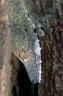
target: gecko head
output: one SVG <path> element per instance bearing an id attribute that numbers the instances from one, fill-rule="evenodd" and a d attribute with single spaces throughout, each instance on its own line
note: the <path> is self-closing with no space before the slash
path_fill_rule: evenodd
<path id="1" fill-rule="evenodd" d="M 36 83 L 40 83 L 41 79 L 41 50 L 38 38 L 37 39 L 37 35 L 38 34 L 34 33 L 33 27 L 35 27 L 35 23 L 33 18 L 28 13 L 28 11 L 25 5 L 24 6 L 24 1 L 22 0 L 19 6 L 18 7 L 18 4 L 16 8 L 15 5 L 17 3 L 13 2 L 12 6 L 13 4 L 13 7 L 11 13 L 10 20 L 11 18 L 10 22 L 11 20 L 10 24 L 12 33 L 11 32 L 12 44 L 12 50 L 14 53 L 23 64 L 24 64 L 27 71 L 29 77 L 31 81 L 31 82 Z"/>

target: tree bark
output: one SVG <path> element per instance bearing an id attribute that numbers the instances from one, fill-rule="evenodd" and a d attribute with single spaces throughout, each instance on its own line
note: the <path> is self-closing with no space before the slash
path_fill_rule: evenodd
<path id="1" fill-rule="evenodd" d="M 55 0 L 47 0 L 49 1 L 45 0 L 48 2 L 43 1 L 39 0 L 39 5 L 37 5 L 40 10 L 41 13 L 43 10 L 43 14 L 45 14 L 43 17 L 45 16 L 46 19 L 46 14 L 49 14 L 50 10 L 52 10 L 53 15 L 54 15 L 52 19 L 48 20 L 49 19 L 45 20 L 45 29 L 46 29 L 44 33 L 44 36 L 42 37 L 40 43 L 41 41 L 41 47 L 42 51 L 41 52 L 42 56 L 41 54 L 42 62 L 42 80 L 40 84 L 39 83 L 38 91 L 38 95 L 41 96 L 63 96 L 63 1 L 61 0 L 56 0 L 57 4 L 55 4 Z M 11 56 L 11 38 L 9 24 L 8 12 L 6 10 L 5 4 L 5 0 L 0 0 L 0 96 L 11 96 L 14 94 L 11 94 L 12 88 L 12 86 L 15 86 L 16 88 L 17 96 L 19 96 L 19 87 L 17 83 L 18 83 L 17 80 L 17 73 L 18 75 L 17 70 L 18 70 L 20 66 L 18 60 L 14 54 Z M 50 27 L 52 30 L 51 32 L 49 29 Z M 36 16 L 39 18 L 39 15 Z M 12 76 L 12 72 L 14 72 L 13 74 Z M 34 0 L 33 0 L 34 2 L 36 1 Z M 57 2 L 60 1 L 62 2 Z M 35 16 L 34 18 L 36 19 Z M 38 18 L 37 20 L 39 20 Z M 12 62 L 12 66 L 11 64 Z M 12 67 L 13 65 L 13 69 Z M 12 81 L 11 79 L 12 77 Z"/>
<path id="2" fill-rule="evenodd" d="M 11 38 L 10 34 L 9 21 L 8 16 L 5 5 L 5 0 L 0 0 L 0 96 L 11 96 L 11 68 L 12 70 L 11 63 L 11 42 L 10 44 L 11 41 L 10 36 Z"/>
<path id="3" fill-rule="evenodd" d="M 53 29 L 53 31 L 51 32 L 46 31 L 44 36 L 41 41 L 42 53 L 42 62 L 43 60 L 42 67 L 42 73 L 43 71 L 42 77 L 42 81 L 40 85 L 39 83 L 39 96 L 63 96 L 63 23 L 61 17 L 62 16 L 56 17 L 55 21 L 54 19 L 52 25 L 50 23 L 50 27 L 54 28 Z M 58 16 L 57 13 L 56 15 Z"/>

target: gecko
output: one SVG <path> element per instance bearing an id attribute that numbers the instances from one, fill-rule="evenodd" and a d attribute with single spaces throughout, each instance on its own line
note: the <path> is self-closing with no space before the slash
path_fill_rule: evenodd
<path id="1" fill-rule="evenodd" d="M 18 0 L 14 1 L 11 0 L 7 2 L 9 2 L 9 7 L 10 13 L 11 13 L 9 17 L 10 17 L 10 26 L 12 33 L 11 31 L 12 45 L 12 49 L 13 53 L 17 56 L 20 61 L 24 64 L 28 74 L 29 78 L 32 81 L 30 82 L 36 83 L 40 83 L 41 81 L 41 62 L 42 64 L 41 55 L 41 46 L 40 41 L 41 43 L 41 38 L 44 36 L 45 28 L 46 25 L 45 22 L 46 21 L 52 18 L 52 16 L 51 15 L 47 16 L 49 15 L 45 15 L 45 18 L 44 15 L 42 16 L 41 10 L 40 6 L 37 6 L 40 5 L 40 4 L 41 3 L 36 0 L 36 2 L 35 2 L 31 0 L 30 1 L 28 0 L 19 0 L 19 3 L 17 3 L 17 1 Z M 39 7 L 39 11 L 37 10 Z M 38 5 L 37 4 L 38 2 Z"/>

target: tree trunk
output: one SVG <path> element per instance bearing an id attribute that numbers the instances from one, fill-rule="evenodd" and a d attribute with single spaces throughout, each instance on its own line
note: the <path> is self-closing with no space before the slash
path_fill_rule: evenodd
<path id="1" fill-rule="evenodd" d="M 43 72 L 43 76 L 41 84 L 39 86 L 39 96 L 63 96 L 63 30 L 62 26 L 59 25 L 59 26 L 52 25 L 54 26 L 54 30 L 53 33 L 47 33 L 49 32 L 45 33 L 44 39 L 43 37 L 42 41 L 42 45 L 41 43 L 42 47 L 42 55 L 43 65 L 42 63 L 43 69 L 42 67 Z"/>
<path id="2" fill-rule="evenodd" d="M 11 42 L 10 44 L 11 41 L 10 36 L 11 38 L 10 33 L 9 23 L 8 16 L 5 5 L 5 0 L 0 0 L 0 96 L 11 96 L 11 78 L 10 80 L 11 76 L 11 71 L 12 67 L 11 66 L 11 61 L 10 63 L 11 59 Z"/>
<path id="3" fill-rule="evenodd" d="M 33 0 L 37 7 L 38 8 L 34 11 L 38 12 L 39 10 L 37 9 L 40 9 L 40 12 L 38 13 L 42 12 L 42 14 L 40 14 L 41 15 L 39 19 L 39 15 L 39 13 L 36 17 L 36 13 L 35 15 L 33 11 L 32 9 L 31 11 L 30 15 L 31 14 L 33 18 L 38 20 L 39 23 L 41 19 L 42 20 L 44 20 L 40 22 L 44 23 L 45 30 L 44 31 L 44 36 L 41 38 L 40 39 L 41 46 L 42 52 L 41 50 L 42 68 L 42 75 L 41 82 L 38 87 L 38 95 L 41 96 L 63 96 L 63 1 L 61 0 L 41 0 L 43 1 L 39 0 Z M 20 96 L 21 92 L 19 95 L 19 90 L 22 91 L 19 88 L 18 82 L 17 79 L 17 75 L 20 70 L 19 71 L 21 62 L 19 61 L 13 53 L 11 57 L 11 38 L 9 24 L 8 12 L 5 10 L 7 10 L 5 4 L 5 0 L 0 0 L 0 96 L 13 96 L 12 91 L 12 85 L 16 90 L 16 96 Z M 49 15 L 50 16 L 49 12 L 51 12 L 52 15 L 53 13 L 53 17 L 50 19 Z M 32 90 L 34 90 L 34 86 L 32 86 Z M 28 10 L 30 12 L 29 9 L 33 7 L 27 6 L 30 7 Z M 20 0 L 16 1 L 19 3 Z M 19 75 L 20 79 L 21 81 L 21 78 Z M 27 31 L 27 30 L 28 29 L 24 30 Z M 26 88 L 28 88 L 27 85 Z M 21 75 L 21 73 L 19 74 L 20 75 Z M 27 92 L 29 91 L 28 89 Z M 22 70 L 20 71 L 22 72 Z M 21 33 L 21 30 L 20 31 Z M 26 81 L 26 78 L 25 79 Z M 28 78 L 27 79 L 28 81 Z M 32 94 L 33 96 L 33 93 Z"/>
<path id="4" fill-rule="evenodd" d="M 48 25 L 54 30 L 51 32 L 50 33 L 47 29 L 45 32 L 45 34 L 41 41 L 42 53 L 42 62 L 43 60 L 42 67 L 42 73 L 43 71 L 42 76 L 42 80 L 40 85 L 39 83 L 39 96 L 63 96 L 63 24 L 62 17 L 63 19 L 62 15 L 63 17 L 63 11 L 60 10 L 61 12 L 61 16 L 59 10 L 57 10 L 55 8 L 55 14 L 54 14 L 56 17 L 54 21 L 53 18 L 50 24 L 50 21 Z M 60 7 L 61 9 L 61 6 L 59 3 Z M 61 3 L 62 5 L 63 3 L 63 2 Z M 58 0 L 60 1 L 62 0 Z"/>

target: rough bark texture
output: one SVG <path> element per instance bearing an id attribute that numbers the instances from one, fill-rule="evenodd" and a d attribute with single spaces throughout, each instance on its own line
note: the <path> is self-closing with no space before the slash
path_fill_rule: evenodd
<path id="1" fill-rule="evenodd" d="M 10 38 L 10 34 L 9 23 L 8 16 L 5 5 L 5 0 L 0 0 L 0 96 L 11 96 L 11 78 L 10 80 L 11 76 L 11 61 L 10 63 L 11 59 L 11 46 L 10 43 L 11 45 L 10 41 L 11 39 Z"/>
<path id="2" fill-rule="evenodd" d="M 19 87 L 17 79 L 18 73 L 19 67 L 20 69 L 20 65 L 19 61 L 16 56 L 12 53 L 12 57 L 11 61 L 12 65 L 12 76 L 11 77 L 12 87 L 14 87 L 16 91 L 16 96 L 19 96 Z M 13 89 L 12 88 L 12 90 L 13 90 Z M 13 92 L 12 93 L 13 95 Z"/>
<path id="3" fill-rule="evenodd" d="M 43 73 L 43 78 L 42 82 L 39 86 L 39 96 L 63 96 L 63 25 L 61 25 L 62 20 L 61 22 L 60 20 L 59 24 L 57 21 L 57 24 L 53 23 L 54 24 L 50 27 L 53 27 L 53 31 L 52 33 L 46 32 L 45 31 L 45 35 L 42 39 L 42 44 L 41 42 L 42 50 L 42 55 L 43 65 L 42 63 L 43 69 L 42 67 Z"/>
<path id="4" fill-rule="evenodd" d="M 40 84 L 39 83 L 38 92 L 39 96 L 63 96 L 63 1 L 61 0 L 56 0 L 56 3 L 55 0 L 37 0 L 31 0 L 35 3 L 32 3 L 29 2 L 29 0 L 25 0 L 28 1 L 30 5 L 28 6 L 27 4 L 28 10 L 28 11 L 35 20 L 36 18 L 39 23 L 43 25 L 45 29 L 44 31 L 44 35 L 41 40 L 42 56 L 42 80 Z M 19 96 L 19 88 L 17 80 L 17 69 L 18 71 L 20 67 L 18 59 L 13 54 L 11 58 L 11 52 L 10 33 L 8 17 L 6 10 L 5 12 L 4 0 L 0 0 L 0 96 L 11 96 L 11 90 L 12 86 L 15 86 L 17 94 L 17 96 Z M 50 15 L 53 14 L 52 18 L 50 20 Z M 35 8 L 33 6 L 35 5 L 36 9 L 36 11 L 34 11 Z M 12 77 L 12 83 L 11 80 L 11 75 Z M 39 12 L 40 14 L 40 19 L 39 16 Z M 33 10 L 32 11 L 32 6 L 33 8 Z M 12 62 L 11 62 L 10 62 L 11 59 Z M 13 64 L 11 66 L 11 63 Z M 31 12 L 30 10 L 31 7 Z M 10 67 L 12 66 L 13 66 L 14 67 Z M 10 74 L 12 73 L 13 75 Z M 42 20 L 44 21 L 41 21 Z"/>

